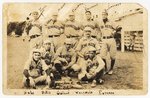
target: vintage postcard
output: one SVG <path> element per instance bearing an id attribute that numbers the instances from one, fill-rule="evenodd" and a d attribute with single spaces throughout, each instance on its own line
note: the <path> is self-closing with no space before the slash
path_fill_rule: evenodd
<path id="1" fill-rule="evenodd" d="M 137 3 L 4 3 L 3 6 L 3 78 L 3 93 L 7 95 L 76 95 L 74 96 L 83 95 L 90 95 L 88 96 L 97 95 L 145 95 L 148 91 L 148 43 L 148 24 L 147 9 Z"/>

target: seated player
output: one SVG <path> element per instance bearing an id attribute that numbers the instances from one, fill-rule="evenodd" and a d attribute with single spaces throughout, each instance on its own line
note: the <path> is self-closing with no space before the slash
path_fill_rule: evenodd
<path id="1" fill-rule="evenodd" d="M 66 39 L 64 43 L 64 46 L 63 46 L 57 49 L 59 50 L 56 51 L 54 65 L 56 69 L 61 75 L 64 74 L 65 71 L 70 69 L 72 65 L 76 63 L 76 55 L 75 51 L 72 47 L 73 44 L 72 43 L 71 39 Z"/>
<path id="2" fill-rule="evenodd" d="M 36 85 L 39 83 L 45 83 L 50 84 L 51 81 L 50 80 L 47 76 L 46 71 L 48 68 L 48 67 L 45 63 L 41 58 L 41 53 L 40 49 L 33 49 L 32 52 L 31 59 L 30 57 L 28 61 L 27 59 L 27 61 L 24 68 L 23 75 L 24 75 L 23 78 L 24 87 L 31 88 L 32 88 L 36 89 Z"/>
<path id="3" fill-rule="evenodd" d="M 97 83 L 98 84 L 102 84 L 104 81 L 103 82 L 102 77 L 104 73 L 104 65 L 105 65 L 103 61 L 99 55 L 96 55 L 96 50 L 95 48 L 90 46 L 91 47 L 87 47 L 86 50 L 88 50 L 84 52 L 84 58 L 82 59 L 82 63 L 79 63 L 73 66 L 74 67 L 79 70 L 80 68 L 80 71 L 78 75 L 78 78 L 81 83 L 82 83 L 82 81 L 92 82 L 91 87 L 95 87 Z M 78 65 L 78 64 L 82 64 L 83 65 Z"/>
<path id="4" fill-rule="evenodd" d="M 63 46 L 57 49 L 59 50 L 56 51 L 54 65 L 56 71 L 60 76 L 56 78 L 59 78 L 55 80 L 61 80 L 62 78 L 62 76 L 67 77 L 70 72 L 71 70 L 72 72 L 72 67 L 76 62 L 76 55 L 75 51 L 72 47 L 73 44 L 71 39 L 66 39 L 64 43 L 64 46 Z M 81 85 L 77 84 L 74 80 L 72 87 L 75 88 L 82 88 Z M 54 77 L 56 77 L 56 74 L 54 74 Z"/>
<path id="5" fill-rule="evenodd" d="M 45 62 L 46 66 L 47 64 L 48 70 L 47 68 L 46 72 L 48 79 L 50 79 L 51 82 L 48 83 L 52 83 L 53 78 L 54 78 L 53 72 L 53 68 L 54 54 L 54 49 L 52 40 L 48 39 L 44 41 L 43 44 L 42 48 L 41 49 L 42 58 Z M 45 88 L 47 88 L 51 87 L 52 84 L 48 84 L 48 87 Z"/>

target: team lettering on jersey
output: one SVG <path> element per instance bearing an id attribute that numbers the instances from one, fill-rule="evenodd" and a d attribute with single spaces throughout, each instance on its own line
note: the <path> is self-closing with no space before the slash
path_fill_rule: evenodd
<path id="1" fill-rule="evenodd" d="M 102 28 L 101 29 L 107 28 L 111 29 L 115 29 L 110 25 L 104 25 L 100 27 Z"/>
<path id="2" fill-rule="evenodd" d="M 66 24 L 66 27 L 70 27 L 76 30 L 80 30 L 79 29 L 77 26 L 70 24 Z"/>
<path id="3" fill-rule="evenodd" d="M 82 48 L 89 46 L 95 47 L 95 44 L 93 43 L 85 43 L 87 44 L 82 44 Z"/>
<path id="4" fill-rule="evenodd" d="M 84 28 L 87 27 L 89 27 L 93 29 L 96 28 L 92 25 L 85 25 Z"/>
<path id="5" fill-rule="evenodd" d="M 55 28 L 60 30 L 60 27 L 56 25 L 51 25 L 53 26 L 48 26 L 48 29 Z"/>

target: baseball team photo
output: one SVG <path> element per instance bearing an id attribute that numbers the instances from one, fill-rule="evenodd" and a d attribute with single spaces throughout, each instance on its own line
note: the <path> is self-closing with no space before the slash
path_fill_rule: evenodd
<path id="1" fill-rule="evenodd" d="M 46 90 L 50 91 L 57 90 L 118 90 L 123 90 L 127 91 L 130 90 L 142 92 L 141 94 L 146 94 L 147 89 L 147 33 L 147 13 L 145 8 L 141 5 L 137 3 L 7 3 L 3 5 L 3 32 L 4 48 L 3 61 L 4 59 L 3 68 L 3 83 L 6 94 L 9 94 L 9 90 L 15 90 L 14 94 L 19 94 L 16 90 Z"/>

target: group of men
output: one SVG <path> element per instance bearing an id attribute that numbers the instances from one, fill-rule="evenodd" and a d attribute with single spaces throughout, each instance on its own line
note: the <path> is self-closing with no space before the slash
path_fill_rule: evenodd
<path id="1" fill-rule="evenodd" d="M 23 81 L 25 87 L 29 87 L 36 88 L 36 84 L 44 82 L 48 88 L 55 88 L 55 82 L 60 80 L 64 77 L 77 78 L 77 81 L 73 81 L 72 87 L 77 88 L 82 88 L 82 84 L 84 81 L 91 82 L 91 87 L 95 87 L 98 84 L 104 83 L 104 80 L 102 78 L 104 74 L 113 74 L 113 70 L 115 62 L 116 54 L 116 43 L 113 35 L 117 31 L 117 26 L 107 19 L 108 14 L 106 11 L 102 12 L 103 20 L 98 22 L 92 20 L 92 15 L 90 11 L 85 11 L 86 20 L 80 23 L 75 20 L 75 15 L 73 11 L 68 14 L 68 19 L 64 22 L 60 22 L 57 18 L 59 13 L 54 12 L 51 19 L 50 19 L 44 24 L 39 23 L 39 13 L 35 11 L 31 13 L 32 17 L 32 20 L 28 21 L 23 36 L 28 36 L 30 43 L 30 56 L 26 63 L 23 74 L 24 74 Z M 108 51 L 110 54 L 111 62 L 111 66 L 109 70 L 107 68 L 106 58 Z"/>

